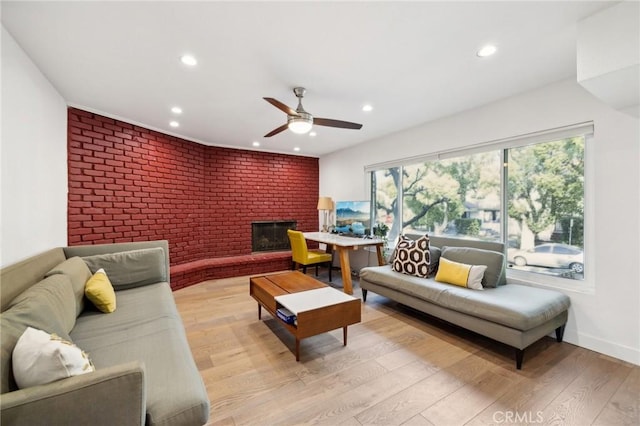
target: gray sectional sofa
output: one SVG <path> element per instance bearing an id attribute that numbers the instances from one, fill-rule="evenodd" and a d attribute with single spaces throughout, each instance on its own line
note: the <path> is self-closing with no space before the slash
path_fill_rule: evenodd
<path id="1" fill-rule="evenodd" d="M 56 248 L 0 270 L 1 311 L 1 368 L 0 423 L 4 425 L 72 424 L 79 425 L 202 425 L 208 421 L 210 407 L 206 389 L 193 359 L 180 315 L 177 310 L 169 283 L 169 257 L 167 241 L 144 242 Z M 72 342 L 88 353 L 96 371 L 18 390 L 12 373 L 12 351 L 27 326 L 53 333 Z M 94 271 L 104 267 L 115 289 L 117 306 L 114 312 L 105 314 L 97 310 L 84 296 L 84 284 Z"/>
<path id="2" fill-rule="evenodd" d="M 503 244 L 499 243 L 435 237 L 429 237 L 433 264 L 440 255 L 454 261 L 470 264 L 490 264 L 484 276 L 489 277 L 495 282 L 495 287 L 490 285 L 481 291 L 456 286 L 435 281 L 433 277 L 425 278 L 395 272 L 390 265 L 363 268 L 360 273 L 360 285 L 365 303 L 368 290 L 389 298 L 412 308 L 508 345 L 515 348 L 516 369 L 521 369 L 525 348 L 541 338 L 555 331 L 557 341 L 561 343 L 570 305 L 570 298 L 560 292 L 521 285 L 507 284 L 506 279 Z M 495 258 L 501 259 L 496 263 Z"/>

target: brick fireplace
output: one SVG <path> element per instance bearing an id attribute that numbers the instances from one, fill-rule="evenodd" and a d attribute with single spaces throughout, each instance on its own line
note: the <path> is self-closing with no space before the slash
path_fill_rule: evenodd
<path id="1" fill-rule="evenodd" d="M 259 221 L 257 222 L 252 222 L 252 252 L 261 252 L 285 250 L 290 250 L 290 245 L 287 233 L 287 230 L 291 229 L 295 230 L 297 225 L 296 221 Z"/>

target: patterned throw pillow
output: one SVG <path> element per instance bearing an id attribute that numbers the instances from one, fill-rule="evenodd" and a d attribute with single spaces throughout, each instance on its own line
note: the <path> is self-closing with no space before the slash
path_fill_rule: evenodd
<path id="1" fill-rule="evenodd" d="M 393 258 L 392 267 L 394 271 L 425 278 L 427 278 L 432 271 L 430 269 L 430 262 L 429 239 L 427 234 L 417 240 L 412 240 L 405 236 L 401 235 L 395 249 Z"/>

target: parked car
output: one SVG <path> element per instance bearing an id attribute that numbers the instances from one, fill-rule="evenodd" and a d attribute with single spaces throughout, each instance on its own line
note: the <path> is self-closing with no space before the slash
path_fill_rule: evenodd
<path id="1" fill-rule="evenodd" d="M 509 249 L 508 254 L 508 261 L 518 266 L 524 266 L 528 265 L 555 268 L 567 268 L 576 273 L 584 273 L 584 255 L 581 248 L 569 245 L 556 243 L 547 243 L 538 245 L 532 249 L 526 250 Z"/>

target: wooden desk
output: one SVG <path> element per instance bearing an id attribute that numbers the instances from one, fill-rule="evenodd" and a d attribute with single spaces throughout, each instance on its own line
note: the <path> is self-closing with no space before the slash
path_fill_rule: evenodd
<path id="1" fill-rule="evenodd" d="M 376 246 L 378 260 L 378 264 L 382 265 L 385 263 L 382 251 L 384 244 L 384 240 L 375 238 L 370 239 L 342 236 L 335 234 L 323 232 L 308 232 L 303 234 L 305 239 L 325 244 L 332 250 L 338 251 L 339 256 L 344 292 L 348 294 L 353 294 L 349 254 L 349 250 L 357 250 L 361 247 L 370 246 Z"/>

